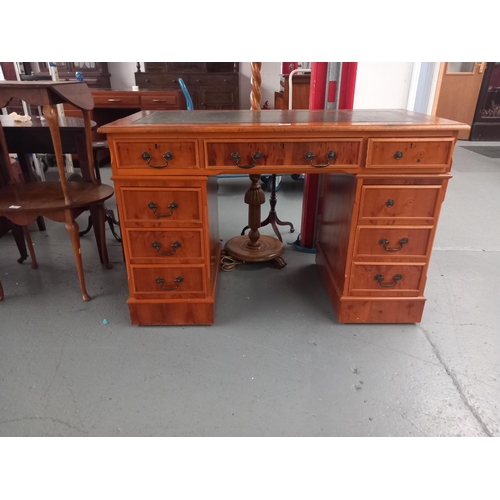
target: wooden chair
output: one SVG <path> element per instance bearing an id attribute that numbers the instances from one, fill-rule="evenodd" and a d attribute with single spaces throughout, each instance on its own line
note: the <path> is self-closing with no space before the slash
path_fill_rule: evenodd
<path id="1" fill-rule="evenodd" d="M 92 95 L 86 84 L 81 82 L 30 82 L 0 81 L 0 108 L 6 107 L 12 98 L 17 98 L 34 105 L 43 107 L 44 116 L 49 126 L 58 168 L 60 180 L 48 182 L 34 182 L 23 184 L 16 184 L 9 160 L 6 140 L 0 123 L 0 148 L 9 172 L 9 185 L 0 188 L 0 215 L 25 228 L 40 216 L 59 222 L 64 222 L 71 239 L 83 301 L 90 301 L 85 285 L 78 224 L 74 219 L 86 210 L 90 210 L 94 223 L 94 231 L 101 261 L 105 267 L 110 268 L 105 239 L 105 224 L 104 201 L 114 194 L 112 187 L 101 183 L 95 178 L 93 157 L 90 113 L 94 104 Z M 90 182 L 72 182 L 66 180 L 58 118 L 57 105 L 68 102 L 82 111 L 84 119 Z"/>

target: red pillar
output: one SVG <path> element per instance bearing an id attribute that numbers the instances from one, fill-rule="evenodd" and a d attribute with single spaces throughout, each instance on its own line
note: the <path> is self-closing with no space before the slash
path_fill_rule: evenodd
<path id="1" fill-rule="evenodd" d="M 305 175 L 303 194 L 303 201 L 300 244 L 302 248 L 313 248 L 314 242 L 314 235 L 316 212 L 316 208 L 318 196 L 318 184 L 319 180 L 318 175 Z M 328 62 L 313 62 L 311 66 L 309 109 L 313 110 L 324 109 L 324 105 L 326 92 L 326 83 L 328 67 Z"/>

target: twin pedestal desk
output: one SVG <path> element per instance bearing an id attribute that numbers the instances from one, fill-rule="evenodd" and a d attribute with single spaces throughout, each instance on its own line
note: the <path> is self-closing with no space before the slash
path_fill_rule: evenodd
<path id="1" fill-rule="evenodd" d="M 441 207 L 451 174 L 452 154 L 459 131 L 467 129 L 467 125 L 439 118 L 398 110 L 310 111 L 143 111 L 101 127 L 99 131 L 107 134 L 112 160 L 112 173 L 121 225 L 129 288 L 128 303 L 132 324 L 145 325 L 213 324 L 221 246 L 218 234 L 217 174 L 248 173 L 255 179 L 261 174 L 283 174 L 302 173 L 323 175 L 317 210 L 317 228 L 316 263 L 340 323 L 411 323 L 420 321 L 423 313 L 426 276 Z"/>

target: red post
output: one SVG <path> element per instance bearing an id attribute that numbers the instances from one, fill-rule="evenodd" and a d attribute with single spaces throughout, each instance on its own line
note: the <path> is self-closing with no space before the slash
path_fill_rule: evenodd
<path id="1" fill-rule="evenodd" d="M 354 96 L 355 90 L 357 68 L 358 62 L 346 62 L 342 63 L 341 80 L 341 84 L 339 96 L 339 102 L 338 109 L 353 109 Z"/>
<path id="2" fill-rule="evenodd" d="M 301 228 L 300 246 L 304 248 L 313 248 L 314 244 L 314 234 L 316 214 L 316 209 L 318 197 L 318 184 L 319 182 L 318 175 L 305 175 L 303 195 L 303 202 Z M 310 110 L 324 109 L 324 105 L 326 93 L 326 85 L 328 66 L 328 62 L 313 62 L 311 68 L 309 108 Z"/>

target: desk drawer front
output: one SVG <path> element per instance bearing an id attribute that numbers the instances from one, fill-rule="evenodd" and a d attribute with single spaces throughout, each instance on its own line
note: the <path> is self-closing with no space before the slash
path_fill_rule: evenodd
<path id="1" fill-rule="evenodd" d="M 180 222 L 201 223 L 202 219 L 201 212 L 201 189 L 197 188 L 188 189 L 188 188 L 171 189 L 163 188 L 152 189 L 144 188 L 132 188 L 121 187 L 120 191 L 123 202 L 123 217 L 125 221 L 136 221 L 166 223 Z"/>
<path id="2" fill-rule="evenodd" d="M 388 265 L 378 264 L 366 264 L 354 263 L 352 267 L 351 280 L 350 286 L 351 292 L 373 292 L 383 295 L 391 294 L 418 295 L 424 284 L 422 282 L 424 265 L 395 264 Z"/>
<path id="3" fill-rule="evenodd" d="M 398 226 L 364 226 L 357 229 L 355 257 L 370 257 L 377 256 L 390 258 L 411 257 L 418 257 L 425 258 L 429 251 L 429 244 L 432 227 L 421 228 Z"/>
<path id="4" fill-rule="evenodd" d="M 366 219 L 389 218 L 389 219 L 408 218 L 419 218 L 432 219 L 436 211 L 441 187 L 440 185 L 432 186 L 363 186 L 362 190 L 360 212 L 360 220 Z"/>
<path id="5" fill-rule="evenodd" d="M 199 162 L 197 144 L 195 141 L 171 141 L 145 142 L 117 142 L 115 147 L 117 159 L 117 169 L 138 168 L 152 170 L 183 168 L 199 168 Z"/>
<path id="6" fill-rule="evenodd" d="M 370 139 L 368 142 L 367 168 L 384 168 L 388 167 L 401 168 L 421 168 L 430 167 L 443 169 L 451 166 L 452 153 L 455 140 L 452 138 L 441 138 L 439 139 L 404 139 L 400 140 L 388 139 Z"/>
<path id="7" fill-rule="evenodd" d="M 99 95 L 93 94 L 95 107 L 121 107 L 140 108 L 140 95 L 120 94 L 118 93 L 110 95 L 111 93 L 107 91 L 107 95 Z"/>
<path id="8" fill-rule="evenodd" d="M 139 295 L 145 298 L 176 298 L 199 297 L 205 295 L 204 276 L 204 268 L 200 266 L 196 267 L 190 266 L 154 267 L 132 266 L 133 288 L 135 296 Z"/>
<path id="9" fill-rule="evenodd" d="M 186 230 L 182 229 L 168 230 L 152 230 L 128 229 L 127 234 L 129 245 L 131 263 L 137 263 L 142 260 L 162 262 L 166 264 L 170 262 L 181 261 L 188 259 L 201 259 L 203 255 L 202 246 L 202 234 L 201 230 Z"/>
<path id="10" fill-rule="evenodd" d="M 266 167 L 282 167 L 285 173 L 287 167 L 312 167 L 320 172 L 325 168 L 339 166 L 360 166 L 361 139 L 355 140 L 324 141 L 264 142 L 260 141 L 216 142 L 208 141 L 206 145 L 207 153 L 207 168 L 221 168 L 242 171 L 247 170 L 237 165 L 235 158 L 236 153 L 240 159 L 239 165 L 256 170 L 266 170 Z M 256 157 L 255 153 L 260 153 L 260 157 Z"/>
<path id="11" fill-rule="evenodd" d="M 186 103 L 181 103 L 180 90 L 178 94 L 173 92 L 169 94 L 150 94 L 141 96 L 141 109 L 146 110 L 173 110 L 186 109 Z"/>

